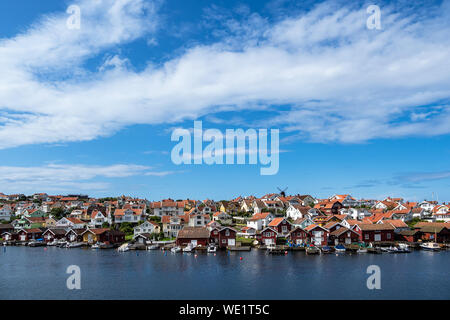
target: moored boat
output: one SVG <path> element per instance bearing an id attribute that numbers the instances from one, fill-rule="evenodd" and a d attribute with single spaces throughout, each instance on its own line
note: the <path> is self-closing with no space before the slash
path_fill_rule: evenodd
<path id="1" fill-rule="evenodd" d="M 157 244 L 152 244 L 147 246 L 147 250 L 157 250 L 159 249 L 159 245 Z"/>
<path id="2" fill-rule="evenodd" d="M 181 251 L 186 252 L 192 252 L 195 246 L 191 243 L 190 243 Z"/>
<path id="3" fill-rule="evenodd" d="M 441 250 L 440 245 L 434 242 L 426 242 L 428 243 L 423 243 L 420 245 L 421 249 L 431 251 L 439 251 Z"/>
<path id="4" fill-rule="evenodd" d="M 208 245 L 207 250 L 208 253 L 215 253 L 217 251 L 217 247 L 213 244 L 209 244 L 211 245 Z"/>
<path id="5" fill-rule="evenodd" d="M 330 253 L 332 252 L 332 248 L 328 246 L 325 246 L 321 247 L 321 252 L 324 253 Z"/>
<path id="6" fill-rule="evenodd" d="M 173 253 L 176 253 L 181 252 L 181 248 L 179 247 L 174 247 L 169 250 Z"/>
<path id="7" fill-rule="evenodd" d="M 307 246 L 305 250 L 306 254 L 319 254 L 320 252 L 320 250 L 316 247 L 312 245 L 308 246 Z"/>
<path id="8" fill-rule="evenodd" d="M 346 251 L 346 249 L 344 245 L 340 244 L 339 244 L 335 246 L 335 251 L 341 253 Z"/>

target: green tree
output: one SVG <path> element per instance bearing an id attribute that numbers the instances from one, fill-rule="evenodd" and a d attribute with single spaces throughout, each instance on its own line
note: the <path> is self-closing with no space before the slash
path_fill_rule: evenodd
<path id="1" fill-rule="evenodd" d="M 64 215 L 64 210 L 61 208 L 52 208 L 50 212 L 50 216 L 51 215 L 57 220 L 61 219 Z"/>

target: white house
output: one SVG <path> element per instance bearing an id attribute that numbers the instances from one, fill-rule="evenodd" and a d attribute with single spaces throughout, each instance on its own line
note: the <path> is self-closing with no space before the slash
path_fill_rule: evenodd
<path id="1" fill-rule="evenodd" d="M 446 205 L 437 205 L 433 210 L 433 218 L 436 220 L 441 220 L 445 222 L 446 222 L 450 221 L 450 206 Z"/>
<path id="2" fill-rule="evenodd" d="M 274 217 L 271 213 L 265 212 L 267 213 L 255 213 L 247 222 L 247 226 L 255 229 L 259 231 L 268 226 L 271 221 L 272 221 Z"/>
<path id="3" fill-rule="evenodd" d="M 116 209 L 114 212 L 114 222 L 117 223 L 129 222 L 132 223 L 137 223 L 140 221 L 145 219 L 144 213 L 144 209 Z"/>
<path id="4" fill-rule="evenodd" d="M 11 209 L 8 205 L 3 205 L 5 206 L 0 207 L 0 220 L 4 220 L 9 221 L 11 217 L 12 210 Z"/>
<path id="5" fill-rule="evenodd" d="M 203 227 L 207 225 L 211 220 L 209 215 L 205 214 L 192 214 L 194 215 L 189 215 L 189 219 L 188 226 L 193 227 Z"/>
<path id="6" fill-rule="evenodd" d="M 79 219 L 71 217 L 64 217 L 62 218 L 56 222 L 55 227 L 65 228 L 80 229 L 84 228 L 86 225 L 87 224 Z"/>
<path id="7" fill-rule="evenodd" d="M 361 220 L 372 215 L 372 213 L 366 209 L 364 208 L 342 208 L 339 213 L 347 215 L 350 218 L 356 220 Z"/>
<path id="8" fill-rule="evenodd" d="M 223 224 L 231 224 L 232 222 L 232 217 L 228 214 L 224 212 L 215 212 L 213 215 L 213 221 L 217 221 Z"/>
<path id="9" fill-rule="evenodd" d="M 184 203 L 182 202 L 177 202 L 170 199 L 169 200 L 165 200 L 157 202 L 153 202 L 151 205 L 151 208 L 154 216 L 176 216 L 183 215 L 184 213 Z"/>
<path id="10" fill-rule="evenodd" d="M 100 227 L 104 224 L 102 223 L 111 223 L 108 220 L 107 216 L 100 211 L 98 210 L 93 210 L 91 214 L 91 219 L 89 224 L 92 226 L 96 227 Z"/>
<path id="11" fill-rule="evenodd" d="M 294 220 L 305 217 L 308 213 L 310 214 L 313 212 L 310 212 L 311 208 L 312 207 L 295 204 L 290 204 L 286 211 L 286 216 Z"/>
<path id="12" fill-rule="evenodd" d="M 330 201 L 337 201 L 341 202 L 344 207 L 349 207 L 354 206 L 357 204 L 357 200 L 355 199 L 350 195 L 346 194 L 347 195 L 335 195 L 329 198 Z"/>
<path id="13" fill-rule="evenodd" d="M 155 233 L 159 233 L 160 228 L 158 224 L 156 222 L 150 221 L 145 221 L 145 222 L 138 226 L 134 227 L 134 236 L 139 235 L 137 234 L 142 234 L 146 233 L 150 234 Z"/>
<path id="14" fill-rule="evenodd" d="M 430 201 L 427 201 L 425 200 L 419 203 L 419 207 L 425 210 L 426 211 L 431 213 L 433 210 L 435 206 L 435 204 Z"/>

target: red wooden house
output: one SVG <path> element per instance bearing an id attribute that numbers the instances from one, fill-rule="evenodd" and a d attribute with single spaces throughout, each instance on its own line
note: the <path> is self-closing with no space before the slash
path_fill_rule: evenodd
<path id="1" fill-rule="evenodd" d="M 218 244 L 219 248 L 225 248 L 228 246 L 235 246 L 236 244 L 236 237 L 237 231 L 234 229 L 230 227 L 222 227 L 221 229 L 217 228 L 213 229 L 211 237 L 214 241 L 217 245 Z"/>
<path id="2" fill-rule="evenodd" d="M 420 240 L 422 236 L 422 233 L 418 230 L 405 230 L 401 231 L 395 235 L 396 239 L 396 240 L 410 242 L 418 242 L 419 238 Z"/>
<path id="3" fill-rule="evenodd" d="M 65 239 L 66 232 L 65 229 L 48 229 L 44 231 L 42 235 L 45 242 L 51 242 L 55 240 L 64 239 Z"/>
<path id="4" fill-rule="evenodd" d="M 86 231 L 86 229 L 71 229 L 67 231 L 65 235 L 65 240 L 68 242 L 82 242 L 83 240 L 83 238 L 82 233 Z"/>
<path id="5" fill-rule="evenodd" d="M 366 224 L 362 223 L 356 225 L 353 230 L 359 234 L 359 240 L 366 242 L 373 242 L 394 241 L 395 236 L 394 232 L 395 228 L 390 224 Z"/>
<path id="6" fill-rule="evenodd" d="M 307 231 L 306 231 L 299 227 L 297 227 L 290 231 L 290 232 L 287 237 L 287 241 L 288 240 L 295 244 L 305 244 L 310 242 L 310 236 Z"/>
<path id="7" fill-rule="evenodd" d="M 274 229 L 270 227 L 266 227 L 258 233 L 257 232 L 256 238 L 259 242 L 260 244 L 265 245 L 276 244 L 277 235 L 277 231 Z"/>
<path id="8" fill-rule="evenodd" d="M 342 244 L 350 244 L 353 242 L 358 242 L 359 238 L 359 234 L 356 232 L 352 230 L 345 227 L 342 227 L 338 229 L 335 229 L 335 231 L 331 232 L 329 236 L 329 240 L 330 244 L 335 244 L 333 245 Z"/>
<path id="9" fill-rule="evenodd" d="M 267 226 L 277 231 L 279 237 L 288 235 L 292 228 L 292 227 L 291 223 L 284 218 L 282 217 L 277 217 L 279 218 L 274 218 Z"/>
<path id="10" fill-rule="evenodd" d="M 34 228 L 30 229 L 20 229 L 18 232 L 18 240 L 21 241 L 25 242 L 26 241 L 34 240 L 38 239 L 42 237 L 42 230 L 37 228 Z"/>
<path id="11" fill-rule="evenodd" d="M 205 227 L 190 227 L 186 226 L 179 231 L 176 240 L 176 244 L 179 246 L 185 246 L 191 243 L 196 246 L 197 245 L 207 246 L 210 241 L 210 231 Z"/>
<path id="12" fill-rule="evenodd" d="M 320 225 L 314 224 L 305 228 L 305 232 L 306 231 L 309 233 L 311 242 L 312 243 L 317 246 L 324 246 L 328 245 L 329 231 Z"/>

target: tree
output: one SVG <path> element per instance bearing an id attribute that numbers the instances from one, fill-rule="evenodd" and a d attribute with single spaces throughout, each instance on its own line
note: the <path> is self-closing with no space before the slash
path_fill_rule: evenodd
<path id="1" fill-rule="evenodd" d="M 52 208 L 50 212 L 50 216 L 51 215 L 57 220 L 61 219 L 64 215 L 64 210 L 61 208 Z"/>

